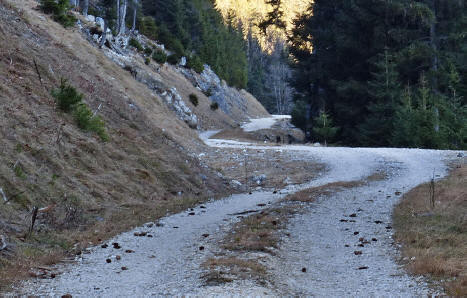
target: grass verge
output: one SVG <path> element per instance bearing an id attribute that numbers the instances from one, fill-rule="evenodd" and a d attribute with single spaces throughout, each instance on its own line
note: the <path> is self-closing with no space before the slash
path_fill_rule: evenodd
<path id="1" fill-rule="evenodd" d="M 467 167 L 464 166 L 453 170 L 447 178 L 435 183 L 435 208 L 430 208 L 430 183 L 419 186 L 405 195 L 402 200 L 395 208 L 393 217 L 395 230 L 395 240 L 403 244 L 402 253 L 405 260 L 409 260 L 406 264 L 407 269 L 414 274 L 431 276 L 435 282 L 441 284 L 448 295 L 463 297 L 467 296 L 467 172 Z"/>

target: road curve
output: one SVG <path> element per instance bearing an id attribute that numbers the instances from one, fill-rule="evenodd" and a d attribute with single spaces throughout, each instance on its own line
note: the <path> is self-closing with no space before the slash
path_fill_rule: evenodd
<path id="1" fill-rule="evenodd" d="M 302 185 L 293 185 L 276 194 L 269 192 L 256 192 L 251 195 L 245 194 L 234 195 L 199 206 L 192 211 L 183 212 L 163 218 L 158 226 L 150 224 L 121 234 L 108 242 L 109 248 L 92 247 L 72 264 L 59 265 L 57 269 L 62 273 L 54 279 L 26 281 L 14 294 L 56 296 L 70 294 L 76 297 L 138 297 L 176 295 L 236 295 L 259 294 L 250 289 L 228 285 L 222 288 L 211 289 L 203 286 L 201 263 L 212 255 L 210 247 L 216 245 L 216 239 L 221 239 L 224 230 L 237 220 L 232 214 L 251 209 L 258 209 L 257 204 L 275 202 L 287 194 L 307 187 L 323 185 L 331 182 L 358 180 L 366 177 L 378 169 L 385 169 L 390 175 L 390 179 L 370 186 L 348 191 L 331 200 L 325 200 L 310 207 L 310 212 L 293 219 L 289 227 L 293 236 L 285 240 L 276 265 L 272 265 L 272 274 L 277 277 L 277 288 L 261 293 L 267 295 L 357 295 L 364 294 L 364 288 L 372 285 L 370 293 L 377 295 L 416 295 L 428 293 L 426 285 L 407 275 L 396 264 L 394 258 L 396 251 L 391 245 L 390 232 L 386 231 L 384 226 L 372 224 L 373 220 L 379 219 L 390 225 L 390 216 L 393 204 L 398 200 L 394 195 L 395 190 L 403 192 L 419 184 L 429 180 L 434 171 L 440 178 L 446 174 L 446 161 L 456 158 L 454 152 L 430 150 L 377 148 L 342 148 L 299 146 L 261 146 L 231 141 L 207 139 L 211 133 L 205 133 L 201 136 L 209 146 L 221 148 L 245 148 L 268 150 L 286 150 L 298 157 L 305 159 L 313 158 L 326 164 L 328 168 L 324 174 L 314 180 Z M 344 248 L 343 243 L 355 244 L 355 238 L 334 221 L 351 212 L 357 212 L 358 208 L 363 210 L 355 224 L 347 229 L 365 231 L 365 237 L 378 236 L 378 244 L 368 248 L 365 252 L 371 265 L 368 270 L 357 270 L 357 266 L 365 263 L 350 256 L 351 249 Z M 145 231 L 154 237 L 134 237 L 134 232 Z M 299 274 L 296 268 L 309 267 L 309 274 Z M 121 249 L 111 247 L 114 242 L 120 243 Z M 125 253 L 129 248 L 134 253 Z M 210 234 L 205 239 L 202 234 Z"/>

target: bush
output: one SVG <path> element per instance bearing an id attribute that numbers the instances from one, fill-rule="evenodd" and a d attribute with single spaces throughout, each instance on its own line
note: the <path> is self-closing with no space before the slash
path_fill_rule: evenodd
<path id="1" fill-rule="evenodd" d="M 63 79 L 62 78 L 60 86 L 58 89 L 54 89 L 51 93 L 60 109 L 65 112 L 69 112 L 74 108 L 72 107 L 82 101 L 83 95 L 78 92 L 75 88 L 67 84 L 67 80 Z"/>
<path id="2" fill-rule="evenodd" d="M 55 99 L 59 108 L 66 113 L 73 112 L 73 115 L 78 127 L 86 131 L 96 132 L 103 141 L 107 141 L 109 138 L 105 130 L 105 126 L 104 122 L 100 116 L 93 116 L 92 112 L 86 104 L 82 102 L 83 94 L 80 94 L 73 86 L 69 85 L 65 79 L 62 79 L 59 88 L 52 91 L 52 95 Z"/>
<path id="3" fill-rule="evenodd" d="M 145 58 L 145 64 L 148 65 L 149 65 L 151 60 L 149 59 L 151 58 Z"/>
<path id="4" fill-rule="evenodd" d="M 139 41 L 134 38 L 131 38 L 129 41 L 129 46 L 131 46 L 135 48 L 139 51 L 143 51 L 143 48 Z"/>
<path id="5" fill-rule="evenodd" d="M 73 114 L 78 127 L 86 131 L 91 131 L 97 133 L 103 141 L 108 141 L 108 136 L 105 130 L 105 126 L 104 122 L 100 116 L 93 116 L 92 111 L 88 108 L 86 104 L 80 103 L 75 107 Z"/>
<path id="6" fill-rule="evenodd" d="M 213 102 L 212 104 L 211 102 L 210 109 L 214 111 L 218 109 L 219 107 L 219 106 L 217 102 Z"/>
<path id="7" fill-rule="evenodd" d="M 147 56 L 151 56 L 152 52 L 153 54 L 153 49 L 151 47 L 148 47 L 144 48 L 144 54 L 149 55 Z"/>
<path id="8" fill-rule="evenodd" d="M 77 19 L 72 15 L 68 14 L 70 8 L 68 0 L 58 0 L 58 2 L 54 0 L 40 0 L 40 8 L 44 13 L 53 15 L 53 19 L 57 22 L 61 24 L 65 27 L 70 27 L 74 25 Z"/>
<path id="9" fill-rule="evenodd" d="M 203 72 L 204 68 L 204 65 L 199 56 L 195 55 L 191 57 L 190 57 L 187 62 L 187 67 L 188 67 L 199 73 Z"/>
<path id="10" fill-rule="evenodd" d="M 194 94 L 193 93 L 189 95 L 189 99 L 191 103 L 195 106 L 198 106 L 198 97 Z"/>
<path id="11" fill-rule="evenodd" d="M 212 94 L 212 89 L 210 88 L 203 92 L 205 94 L 205 96 L 210 97 Z"/>
<path id="12" fill-rule="evenodd" d="M 153 54 L 152 57 L 157 63 L 162 64 L 166 62 L 167 60 L 167 56 L 164 51 L 160 50 L 161 49 L 156 49 Z"/>
<path id="13" fill-rule="evenodd" d="M 180 56 L 176 54 L 172 54 L 167 57 L 167 62 L 168 62 L 173 65 L 175 65 L 179 62 L 181 57 Z"/>

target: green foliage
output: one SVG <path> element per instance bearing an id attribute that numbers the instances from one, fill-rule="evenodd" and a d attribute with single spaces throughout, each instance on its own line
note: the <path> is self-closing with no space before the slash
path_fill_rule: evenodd
<path id="1" fill-rule="evenodd" d="M 195 106 L 198 106 L 198 97 L 194 94 L 193 93 L 189 95 L 189 99 L 191 103 Z"/>
<path id="2" fill-rule="evenodd" d="M 129 41 L 128 45 L 133 47 L 137 49 L 137 50 L 141 52 L 142 50 L 143 52 L 143 47 L 140 43 L 139 41 L 134 38 L 131 38 Z"/>
<path id="3" fill-rule="evenodd" d="M 70 112 L 77 103 L 81 102 L 83 95 L 78 92 L 73 86 L 69 85 L 65 79 L 62 79 L 60 85 L 58 89 L 54 89 L 51 93 L 60 109 L 65 112 Z"/>
<path id="4" fill-rule="evenodd" d="M 216 102 L 212 102 L 210 106 L 210 109 L 214 111 L 218 109 L 219 107 L 218 103 Z"/>
<path id="5" fill-rule="evenodd" d="M 156 49 L 153 54 L 152 57 L 157 63 L 162 64 L 166 62 L 167 60 L 167 56 L 164 51 L 160 50 L 161 49 Z"/>
<path id="6" fill-rule="evenodd" d="M 341 142 L 353 145 L 465 149 L 467 79 L 467 39 L 464 34 L 467 23 L 467 11 L 464 1 L 442 1 L 422 0 L 413 2 L 408 0 L 376 1 L 315 0 L 306 12 L 295 21 L 295 26 L 290 35 L 291 53 L 294 59 L 295 72 L 292 82 L 297 91 L 297 98 L 306 99 L 312 108 L 309 114 L 314 115 L 325 106 L 340 128 L 337 135 Z"/>
<path id="7" fill-rule="evenodd" d="M 294 106 L 291 113 L 292 119 L 292 124 L 301 129 L 305 131 L 306 131 L 307 125 L 307 117 L 306 113 L 307 109 L 306 104 L 304 101 L 297 101 Z"/>
<path id="8" fill-rule="evenodd" d="M 15 165 L 14 170 L 16 176 L 22 179 L 26 179 L 26 176 L 21 166 L 19 165 Z"/>
<path id="9" fill-rule="evenodd" d="M 140 19 L 139 28 L 140 33 L 153 40 L 156 40 L 158 37 L 158 28 L 155 23 L 154 19 L 151 17 L 144 17 Z"/>
<path id="10" fill-rule="evenodd" d="M 153 49 L 149 47 L 145 47 L 147 48 L 144 48 L 144 54 L 148 56 L 151 56 L 153 52 Z"/>
<path id="11" fill-rule="evenodd" d="M 192 69 L 198 73 L 202 73 L 204 69 L 204 66 L 201 60 L 198 55 L 194 55 L 190 57 L 187 62 L 187 67 Z"/>
<path id="12" fill-rule="evenodd" d="M 106 132 L 105 128 L 105 124 L 100 116 L 93 116 L 92 111 L 88 108 L 86 104 L 80 102 L 75 108 L 73 112 L 74 117 L 78 127 L 86 131 L 91 131 L 96 133 L 103 141 L 107 141 L 109 138 Z"/>
<path id="13" fill-rule="evenodd" d="M 69 85 L 65 79 L 62 79 L 59 88 L 52 91 L 52 95 L 55 99 L 59 108 L 66 113 L 72 112 L 73 115 L 78 127 L 86 131 L 91 131 L 97 133 L 103 141 L 107 141 L 109 139 L 105 129 L 105 124 L 100 116 L 93 116 L 92 111 L 88 108 L 86 104 L 82 102 L 83 94 L 79 93 L 73 86 Z"/>
<path id="14" fill-rule="evenodd" d="M 181 57 L 179 55 L 175 54 L 172 54 L 167 57 L 167 62 L 173 65 L 179 64 L 177 63 L 180 61 Z"/>
<path id="15" fill-rule="evenodd" d="M 45 13 L 53 15 L 53 19 L 57 22 L 61 24 L 66 28 L 75 25 L 76 19 L 73 15 L 69 14 L 70 7 L 69 5 L 69 1 L 65 0 L 40 0 L 40 9 Z"/>
<path id="16" fill-rule="evenodd" d="M 230 26 L 225 24 L 219 12 L 215 8 L 212 0 L 142 0 L 143 13 L 147 16 L 151 16 L 155 21 L 158 31 L 157 39 L 180 58 L 190 52 L 195 52 L 202 63 L 195 60 L 193 63 L 195 71 L 201 71 L 201 64 L 209 64 L 216 73 L 229 84 L 241 88 L 245 88 L 248 80 L 246 51 L 242 33 Z"/>
<path id="17" fill-rule="evenodd" d="M 149 65 L 151 61 L 151 59 L 147 57 L 146 59 L 145 57 L 144 63 L 145 61 L 145 65 Z"/>
<path id="18" fill-rule="evenodd" d="M 339 128 L 333 126 L 332 120 L 328 114 L 324 111 L 321 111 L 319 115 L 319 116 L 314 119 L 314 124 L 313 131 L 318 140 L 322 141 L 326 144 L 331 141 L 335 136 Z"/>

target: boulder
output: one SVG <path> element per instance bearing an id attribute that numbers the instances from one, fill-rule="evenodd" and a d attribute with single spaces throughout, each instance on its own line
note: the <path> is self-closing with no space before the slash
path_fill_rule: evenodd
<path id="1" fill-rule="evenodd" d="M 187 58 L 183 56 L 180 61 L 179 65 L 184 67 L 185 65 L 186 67 L 187 62 Z"/>
<path id="2" fill-rule="evenodd" d="M 105 22 L 103 18 L 97 17 L 95 20 L 96 24 L 98 25 L 103 29 L 105 26 Z"/>
<path id="3" fill-rule="evenodd" d="M 87 15 L 86 18 L 87 21 L 92 22 L 94 23 L 96 20 L 95 16 L 91 15 Z"/>

